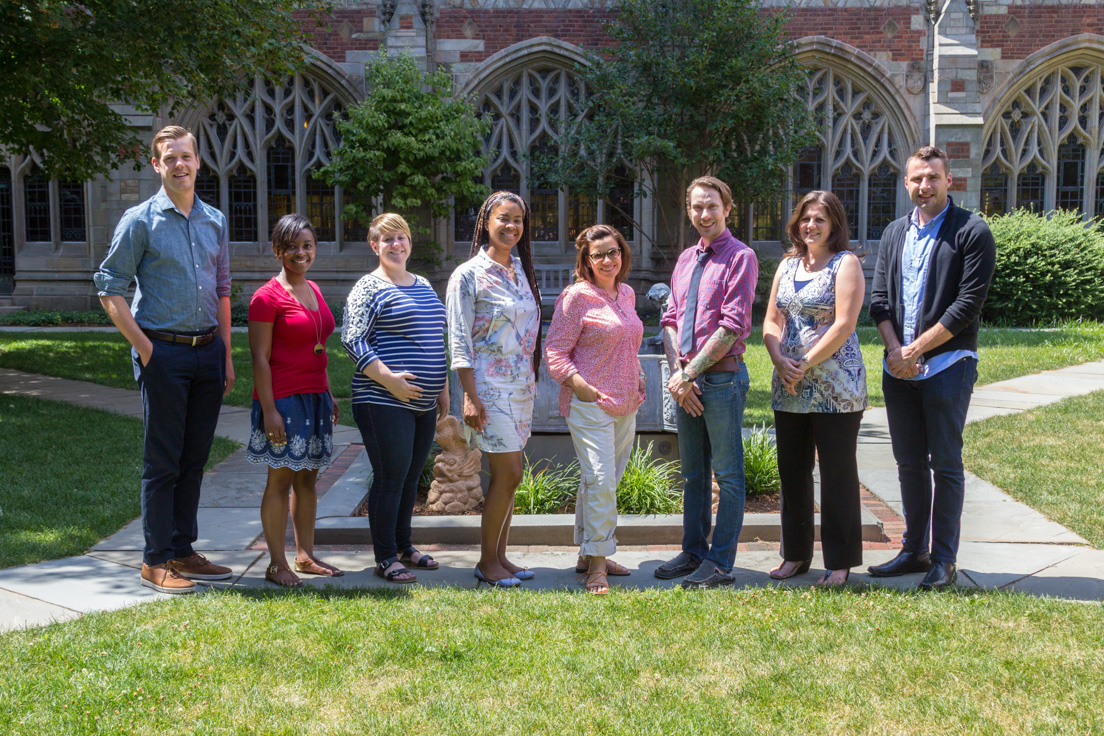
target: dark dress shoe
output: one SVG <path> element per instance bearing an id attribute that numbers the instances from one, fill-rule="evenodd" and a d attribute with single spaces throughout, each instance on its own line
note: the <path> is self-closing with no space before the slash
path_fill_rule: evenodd
<path id="1" fill-rule="evenodd" d="M 868 573 L 874 577 L 894 577 L 910 573 L 930 571 L 932 564 L 929 553 L 917 553 L 906 550 L 902 550 L 893 560 L 879 565 L 869 566 Z"/>
<path id="2" fill-rule="evenodd" d="M 944 563 L 936 561 L 932 563 L 931 569 L 918 586 L 919 590 L 940 590 L 952 586 L 955 582 L 957 578 L 957 569 L 955 563 Z"/>

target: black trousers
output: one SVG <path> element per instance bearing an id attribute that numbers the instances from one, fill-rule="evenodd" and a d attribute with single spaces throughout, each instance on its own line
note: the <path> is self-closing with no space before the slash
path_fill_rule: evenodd
<path id="1" fill-rule="evenodd" d="M 821 485 L 821 539 L 825 567 L 830 570 L 858 567 L 862 562 L 861 511 L 856 455 L 857 436 L 863 412 L 843 413 L 795 413 L 774 411 L 781 488 L 782 556 L 786 561 L 802 561 L 812 558 L 814 542 L 814 493 L 813 472 L 815 459 L 819 457 Z"/>

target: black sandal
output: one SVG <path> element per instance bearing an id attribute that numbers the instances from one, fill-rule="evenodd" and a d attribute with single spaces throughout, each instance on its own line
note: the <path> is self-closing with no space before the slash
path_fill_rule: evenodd
<path id="1" fill-rule="evenodd" d="M 406 550 L 400 555 L 399 560 L 403 564 L 426 570 L 435 570 L 439 568 L 439 563 L 431 556 L 421 552 L 412 546 Z M 418 553 L 419 559 L 414 562 L 413 555 Z"/>
<path id="2" fill-rule="evenodd" d="M 402 584 L 408 584 L 416 582 L 416 577 L 408 569 L 401 565 L 396 569 L 389 570 L 390 567 L 400 560 L 396 558 L 391 558 L 377 563 L 374 569 L 374 575 L 391 583 Z M 398 577 L 405 574 L 410 575 L 410 577 L 401 579 Z"/>

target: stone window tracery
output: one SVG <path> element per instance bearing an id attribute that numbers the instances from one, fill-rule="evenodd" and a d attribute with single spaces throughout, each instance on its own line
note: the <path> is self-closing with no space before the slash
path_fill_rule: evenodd
<path id="1" fill-rule="evenodd" d="M 283 214 L 302 211 L 313 221 L 319 241 L 347 241 L 359 232 L 339 221 L 341 191 L 313 177 L 314 171 L 330 162 L 330 153 L 340 140 L 333 122 L 343 114 L 344 107 L 335 89 L 324 81 L 302 72 L 281 82 L 258 78 L 247 83 L 234 98 L 218 100 L 201 120 L 197 131 L 207 182 L 202 182 L 203 192 L 214 199 L 213 203 L 228 216 L 231 241 L 244 242 L 266 241 L 272 226 Z"/>
<path id="2" fill-rule="evenodd" d="M 14 286 L 15 266 L 14 226 L 12 175 L 10 170 L 5 166 L 0 166 L 0 294 L 10 294 Z"/>
<path id="3" fill-rule="evenodd" d="M 1076 209 L 1088 217 L 1104 215 L 1104 201 L 1099 186 L 1104 182 L 1104 75 L 1099 65 L 1071 64 L 1044 73 L 1032 79 L 1015 91 L 987 126 L 982 166 L 984 172 L 982 186 L 983 211 L 987 214 L 999 214 L 1023 207 L 1042 212 L 1054 209 Z"/>
<path id="4" fill-rule="evenodd" d="M 477 109 L 492 122 L 483 143 L 489 159 L 483 182 L 493 190 L 511 190 L 523 196 L 530 204 L 530 233 L 535 255 L 558 255 L 572 248 L 573 239 L 580 229 L 598 222 L 609 223 L 619 228 L 630 243 L 635 239 L 633 223 L 636 203 L 631 186 L 613 186 L 605 198 L 595 198 L 589 194 L 560 190 L 533 177 L 530 166 L 531 158 L 555 153 L 563 130 L 586 113 L 586 86 L 570 71 L 546 63 L 516 71 L 495 82 L 477 98 Z M 470 243 L 475 225 L 475 207 L 454 212 L 453 237 L 457 244 Z"/>

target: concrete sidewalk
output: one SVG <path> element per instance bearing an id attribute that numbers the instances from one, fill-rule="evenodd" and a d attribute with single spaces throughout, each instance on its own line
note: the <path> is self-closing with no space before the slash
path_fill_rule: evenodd
<path id="1" fill-rule="evenodd" d="M 959 583 L 966 587 L 1019 590 L 1035 594 L 1090 601 L 1104 600 L 1104 551 L 1091 549 L 1082 538 L 968 473 L 962 532 Z M 0 570 L 0 631 L 67 620 L 88 612 L 110 610 L 165 597 L 139 585 L 142 539 L 140 523 L 137 519 L 81 556 Z M 240 450 L 206 475 L 200 512 L 198 549 L 235 570 L 235 577 L 222 586 L 274 587 L 262 580 L 268 554 L 256 543 L 260 534 L 259 508 L 266 468 L 248 463 Z M 902 509 L 884 409 L 870 409 L 863 418 L 858 455 L 861 481 L 888 510 L 891 544 L 868 544 L 863 567 L 852 571 L 852 584 L 869 582 L 901 588 L 915 586 L 920 575 L 874 580 L 859 570 L 892 558 L 899 547 Z M 968 421 L 1021 411 L 1104 388 L 1104 361 L 1049 371 L 976 388 Z M 142 417 L 138 392 L 0 369 L 0 392 L 36 396 Z M 577 550 L 573 547 L 511 547 L 512 556 L 538 573 L 526 588 L 579 590 L 573 569 Z M 355 588 L 388 585 L 372 575 L 373 560 L 368 547 L 319 547 L 319 554 L 348 572 L 337 579 L 303 577 L 307 585 Z M 610 578 L 614 586 L 669 587 L 679 581 L 658 581 L 651 572 L 672 554 L 672 546 L 621 546 L 616 558 L 634 572 L 628 578 Z M 471 571 L 478 554 L 473 547 L 426 548 L 443 564 L 439 571 L 418 573 L 420 583 L 476 586 Z M 775 543 L 742 544 L 735 568 L 738 586 L 775 584 L 766 573 L 780 561 Z M 347 472 L 356 472 L 358 430 L 343 426 L 335 432 L 335 465 L 320 477 L 320 491 L 330 488 Z M 222 409 L 217 433 L 245 444 L 249 435 L 249 412 L 244 408 L 227 406 Z M 786 583 L 799 586 L 814 583 L 823 565 L 818 551 L 813 572 Z"/>

